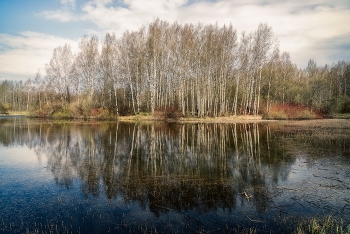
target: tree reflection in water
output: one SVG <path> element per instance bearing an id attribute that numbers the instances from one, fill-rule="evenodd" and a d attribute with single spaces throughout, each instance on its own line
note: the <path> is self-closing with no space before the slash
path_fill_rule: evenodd
<path id="1" fill-rule="evenodd" d="M 238 124 L 192 124 L 158 123 L 141 124 L 137 123 L 55 123 L 42 121 L 24 120 L 7 121 L 1 120 L 0 142 L 4 145 L 15 144 L 25 144 L 34 149 L 40 159 L 44 154 L 48 159 L 48 168 L 52 173 L 58 185 L 70 190 L 76 178 L 81 179 L 81 190 L 86 197 L 105 194 L 109 201 L 121 196 L 125 203 L 139 202 L 141 209 L 148 209 L 158 217 L 170 211 L 184 212 L 191 210 L 201 213 L 214 212 L 221 209 L 228 213 L 237 208 L 249 204 L 254 207 L 258 215 L 268 211 L 276 194 L 273 190 L 279 183 L 287 180 L 296 157 L 293 153 L 299 151 L 298 147 L 290 142 L 291 133 L 281 131 L 273 125 L 252 123 Z M 342 140 L 344 150 L 350 142 Z M 250 195 L 249 202 L 244 193 Z"/>
<path id="2" fill-rule="evenodd" d="M 240 193 L 249 190 L 258 209 L 262 211 L 268 209 L 269 193 L 266 183 L 274 183 L 278 180 L 269 181 L 267 177 L 278 178 L 288 176 L 288 170 L 279 170 L 279 163 L 293 163 L 285 159 L 279 159 L 280 152 L 279 147 L 275 147 L 273 141 L 269 142 L 269 126 L 254 124 L 168 124 L 164 123 L 146 124 L 114 124 L 110 123 L 86 124 L 68 123 L 54 124 L 50 122 L 38 122 L 29 124 L 18 122 L 7 126 L 2 132 L 5 136 L 1 138 L 4 143 L 8 138 L 20 144 L 26 144 L 35 149 L 38 155 L 46 155 L 48 159 L 48 167 L 53 174 L 57 184 L 68 189 L 72 187 L 74 178 L 79 177 L 82 182 L 81 190 L 85 196 L 98 196 L 101 192 L 105 193 L 108 199 L 116 198 L 119 193 L 127 201 L 139 201 L 142 207 L 149 206 L 150 210 L 158 216 L 163 212 L 167 212 L 166 208 L 178 210 L 195 210 L 199 212 L 206 212 L 220 208 L 230 210 L 236 207 L 236 199 L 241 197 Z"/>

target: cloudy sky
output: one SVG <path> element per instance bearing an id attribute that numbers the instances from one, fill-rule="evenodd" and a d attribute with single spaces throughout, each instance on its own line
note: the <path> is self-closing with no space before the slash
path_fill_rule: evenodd
<path id="1" fill-rule="evenodd" d="M 79 38 L 86 34 L 96 35 L 102 40 L 106 32 L 115 32 L 119 36 L 126 30 L 133 31 L 143 25 L 147 25 L 156 18 L 173 22 L 186 23 L 190 22 L 195 23 L 201 22 L 207 24 L 212 23 L 222 25 L 231 23 L 236 28 L 239 35 L 244 31 L 249 32 L 257 29 L 259 23 L 266 23 L 271 26 L 279 41 L 281 51 L 290 51 L 292 61 L 301 68 L 305 68 L 309 59 L 314 59 L 319 66 L 335 63 L 339 60 L 350 60 L 350 0 L 202 0 L 42 0 L 0 0 L 0 80 L 10 79 L 15 80 L 34 78 L 39 68 L 41 73 L 45 74 L 45 63 L 49 62 L 55 47 L 69 43 L 74 51 L 77 51 L 77 45 Z"/>

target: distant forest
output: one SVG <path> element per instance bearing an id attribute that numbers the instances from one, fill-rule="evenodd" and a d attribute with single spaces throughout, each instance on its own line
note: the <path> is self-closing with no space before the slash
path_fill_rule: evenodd
<path id="1" fill-rule="evenodd" d="M 127 31 L 118 39 L 114 33 L 107 33 L 104 40 L 100 42 L 96 36 L 85 36 L 80 39 L 78 52 L 73 55 L 70 45 L 66 44 L 54 49 L 51 60 L 46 65 L 46 76 L 42 77 L 39 71 L 36 76 L 25 81 L 0 81 L 0 108 L 12 111 L 27 111 L 37 116 L 77 117 L 98 115 L 103 116 L 131 115 L 140 113 L 175 112 L 182 116 L 193 116 L 258 115 L 267 115 L 274 106 L 280 105 L 301 106 L 311 111 L 317 111 L 325 113 L 339 113 L 350 112 L 350 61 L 339 61 L 335 64 L 318 67 L 314 60 L 309 61 L 306 69 L 299 69 L 291 60 L 289 53 L 280 51 L 278 41 L 268 24 L 260 24 L 255 32 L 238 34 L 232 25 L 221 26 L 217 25 L 189 24 L 171 23 L 157 19 L 149 25 L 132 32 Z"/>

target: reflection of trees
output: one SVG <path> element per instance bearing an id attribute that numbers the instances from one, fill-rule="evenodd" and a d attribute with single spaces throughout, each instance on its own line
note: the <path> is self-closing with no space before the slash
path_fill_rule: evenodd
<path id="1" fill-rule="evenodd" d="M 231 209 L 235 207 L 236 196 L 245 189 L 257 185 L 264 187 L 265 177 L 261 171 L 259 135 L 258 125 L 239 125 L 205 124 L 181 125 L 151 124 L 147 125 L 133 124 L 103 124 L 96 126 L 86 125 L 35 123 L 16 128 L 6 128 L 9 132 L 13 129 L 21 136 L 16 138 L 34 148 L 38 154 L 46 154 L 48 158 L 48 166 L 52 172 L 58 185 L 64 186 L 68 189 L 72 187 L 74 178 L 79 177 L 82 181 L 82 191 L 86 196 L 99 194 L 102 187 L 108 198 L 115 198 L 119 192 L 126 200 L 138 201 L 145 207 L 147 203 L 150 209 L 156 214 L 167 211 L 164 206 L 175 210 L 192 209 L 203 212 L 213 209 L 224 208 Z"/>
<path id="2" fill-rule="evenodd" d="M 68 123 L 62 124 L 25 120 L 13 120 L 1 124 L 0 142 L 5 145 L 10 144 L 25 144 L 34 149 L 38 155 L 46 155 L 48 159 L 48 167 L 52 172 L 58 185 L 63 186 L 68 189 L 72 187 L 74 178 L 80 178 L 82 182 L 81 189 L 86 196 L 96 196 L 104 192 L 108 199 L 113 199 L 119 194 L 127 201 L 138 201 L 143 208 L 147 207 L 157 215 L 168 210 L 195 210 L 199 212 L 205 212 L 221 208 L 229 210 L 235 208 L 237 199 L 242 199 L 241 192 L 246 191 L 251 195 L 258 212 L 265 212 L 269 207 L 270 196 L 269 191 L 270 187 L 287 178 L 290 166 L 294 160 L 290 151 L 296 146 L 288 142 L 294 139 L 292 134 L 275 130 L 274 126 L 254 124 L 168 124 L 164 123 L 146 124 L 119 123 L 79 124 Z"/>
<path id="3" fill-rule="evenodd" d="M 28 142 L 29 133 L 28 131 L 28 136 L 27 134 L 23 134 L 25 130 L 28 126 L 25 121 L 22 120 L 24 119 L 16 118 L 0 118 L 0 143 L 5 146 L 9 146 L 13 144 L 16 144 L 21 145 L 24 143 Z"/>

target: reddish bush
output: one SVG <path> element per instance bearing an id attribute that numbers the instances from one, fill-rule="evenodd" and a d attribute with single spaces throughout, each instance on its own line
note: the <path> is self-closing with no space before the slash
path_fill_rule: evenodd
<path id="1" fill-rule="evenodd" d="M 319 112 L 313 111 L 304 106 L 292 104 L 279 104 L 275 105 L 272 105 L 270 109 L 269 113 L 267 113 L 266 118 L 275 119 L 306 119 L 323 118 L 323 115 Z"/>
<path id="2" fill-rule="evenodd" d="M 170 120 L 178 120 L 176 119 L 180 118 L 181 114 L 177 107 L 175 106 L 168 106 L 164 108 L 156 108 L 155 112 L 156 114 L 157 115 L 163 119 Z"/>
<path id="3" fill-rule="evenodd" d="M 92 117 L 97 117 L 99 114 L 99 109 L 98 108 L 95 108 L 91 109 L 90 113 Z"/>

